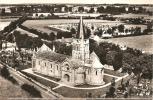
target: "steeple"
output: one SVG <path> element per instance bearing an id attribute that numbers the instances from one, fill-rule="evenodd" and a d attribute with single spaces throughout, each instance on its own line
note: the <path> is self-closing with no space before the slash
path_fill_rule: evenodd
<path id="1" fill-rule="evenodd" d="M 85 28 L 82 17 L 81 15 L 80 20 L 78 27 L 78 30 L 76 36 L 77 39 L 85 39 L 86 37 Z"/>
<path id="2" fill-rule="evenodd" d="M 86 62 L 89 58 L 89 52 L 90 54 L 89 49 L 89 40 L 86 34 L 85 30 L 85 26 L 84 26 L 82 17 L 81 15 L 80 20 L 78 27 L 78 30 L 76 36 L 77 37 L 73 39 L 73 43 L 72 54 L 72 58 L 79 59 L 82 61 L 84 62 L 82 63 L 86 63 Z"/>

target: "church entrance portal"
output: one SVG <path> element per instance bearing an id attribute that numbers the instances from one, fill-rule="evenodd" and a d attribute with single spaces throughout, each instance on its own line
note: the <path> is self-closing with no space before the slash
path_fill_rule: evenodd
<path id="1" fill-rule="evenodd" d="M 70 76 L 67 74 L 64 75 L 64 80 L 68 82 L 70 81 Z"/>

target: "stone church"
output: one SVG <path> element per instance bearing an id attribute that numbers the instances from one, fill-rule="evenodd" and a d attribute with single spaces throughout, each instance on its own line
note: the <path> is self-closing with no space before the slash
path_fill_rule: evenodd
<path id="1" fill-rule="evenodd" d="M 54 47 L 53 50 L 52 50 L 44 44 L 38 51 L 33 54 L 32 63 L 32 67 L 33 71 L 39 73 L 52 77 L 59 79 L 62 83 L 74 86 L 77 85 L 89 84 L 90 85 L 102 85 L 106 83 L 103 81 L 104 67 L 101 63 L 98 57 L 95 52 L 92 52 L 90 55 L 89 46 L 89 38 L 86 36 L 87 34 L 85 30 L 85 26 L 84 26 L 82 17 L 80 17 L 80 21 L 78 26 L 78 30 L 75 38 L 73 38 L 72 47 L 72 56 L 65 55 L 61 54 L 55 52 Z"/>

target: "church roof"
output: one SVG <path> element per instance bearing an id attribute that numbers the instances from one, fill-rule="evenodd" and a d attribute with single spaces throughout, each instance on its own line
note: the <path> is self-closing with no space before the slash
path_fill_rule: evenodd
<path id="1" fill-rule="evenodd" d="M 83 63 L 78 59 L 74 59 L 70 56 L 61 54 L 51 51 L 44 51 L 42 52 L 40 51 L 36 53 L 35 56 L 37 58 L 43 59 L 51 61 L 53 61 L 61 63 L 66 60 L 67 62 L 68 60 L 68 62 L 74 70 L 75 69 L 76 69 L 80 67 L 84 67 Z"/>
<path id="2" fill-rule="evenodd" d="M 88 38 L 87 35 L 86 31 L 85 30 L 85 26 L 83 22 L 82 15 L 80 18 L 80 22 L 79 23 L 77 32 L 76 37 L 76 38 L 80 39 L 84 39 Z"/>
<path id="3" fill-rule="evenodd" d="M 93 52 L 90 54 L 90 58 L 92 61 L 92 67 L 95 68 L 104 68 L 104 67 L 101 63 L 98 56 L 97 56 L 95 52 Z"/>
<path id="4" fill-rule="evenodd" d="M 46 59 L 52 61 L 54 61 L 62 63 L 65 59 L 70 57 L 71 56 L 61 54 L 51 51 L 44 51 L 42 52 L 38 52 L 35 54 L 36 58 Z"/>
<path id="5" fill-rule="evenodd" d="M 80 68 L 78 67 L 83 67 L 84 66 L 82 62 L 78 59 L 77 59 L 70 58 L 66 60 L 70 63 L 69 64 L 73 65 L 71 67 L 75 69 Z"/>

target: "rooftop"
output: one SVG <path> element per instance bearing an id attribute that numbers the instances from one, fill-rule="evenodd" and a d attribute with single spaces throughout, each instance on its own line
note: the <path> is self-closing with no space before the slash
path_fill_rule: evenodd
<path id="1" fill-rule="evenodd" d="M 37 58 L 46 59 L 52 61 L 56 61 L 61 63 L 62 62 L 67 58 L 70 58 L 70 56 L 57 53 L 49 51 L 45 51 L 41 52 L 37 52 L 36 55 Z"/>

